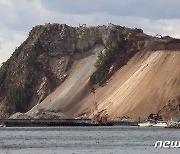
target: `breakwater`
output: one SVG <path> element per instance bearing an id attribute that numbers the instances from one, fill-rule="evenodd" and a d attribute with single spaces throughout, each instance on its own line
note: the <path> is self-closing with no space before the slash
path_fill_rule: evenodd
<path id="1" fill-rule="evenodd" d="M 92 120 L 93 119 L 53 119 L 55 120 L 51 119 L 8 119 L 4 120 L 0 120 L 0 122 L 2 126 L 11 127 L 39 127 L 56 126 L 112 126 L 113 124 L 109 122 L 105 123 L 107 124 L 102 124 Z"/>
<path id="2" fill-rule="evenodd" d="M 180 128 L 180 122 L 168 122 L 167 124 L 167 128 Z"/>
<path id="3" fill-rule="evenodd" d="M 55 120 L 49 119 L 8 119 L 4 120 L 0 120 L 0 123 L 3 125 L 7 127 L 34 127 L 51 126 L 74 126 L 83 125 L 87 125 L 89 124 L 91 120 L 89 119 L 82 120 L 70 119 L 53 119 Z"/>
<path id="4" fill-rule="evenodd" d="M 46 126 L 44 127 L 51 126 L 110 126 L 114 125 L 129 126 L 137 126 L 138 122 L 130 121 L 110 120 L 105 124 L 98 123 L 98 122 L 93 119 L 53 119 L 55 120 L 51 119 L 3 119 L 5 120 L 0 120 L 0 124 L 7 127 L 41 127 Z"/>

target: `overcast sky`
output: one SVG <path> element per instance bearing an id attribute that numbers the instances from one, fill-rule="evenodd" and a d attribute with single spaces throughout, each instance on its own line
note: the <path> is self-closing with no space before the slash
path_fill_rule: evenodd
<path id="1" fill-rule="evenodd" d="M 154 34 L 169 35 L 180 39 L 180 0 L 0 0 L 0 64 L 8 59 L 15 49 L 17 47 L 27 38 L 29 32 L 33 26 L 41 24 L 49 23 L 65 23 L 71 26 L 78 26 L 80 22 L 81 24 L 85 23 L 90 26 L 93 25 L 99 25 L 111 23 L 117 24 L 128 27 L 133 28 L 142 28 L 146 33 L 154 35 Z"/>

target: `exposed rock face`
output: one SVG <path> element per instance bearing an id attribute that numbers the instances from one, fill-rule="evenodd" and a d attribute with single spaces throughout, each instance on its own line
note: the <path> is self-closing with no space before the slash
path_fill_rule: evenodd
<path id="1" fill-rule="evenodd" d="M 11 57 L 0 69 L 0 101 L 1 117 L 7 117 L 15 112 L 28 112 L 24 114 L 18 113 L 11 118 L 74 118 L 83 114 L 91 117 L 95 109 L 92 99 L 92 95 L 90 92 L 89 79 L 96 70 L 95 64 L 100 55 L 106 55 L 108 45 L 114 46 L 113 42 L 119 40 L 124 42 L 119 42 L 121 48 L 117 48 L 116 55 L 106 70 L 107 77 L 105 81 L 104 87 L 97 87 L 97 106 L 100 111 L 106 111 L 110 118 L 115 118 L 123 116 L 138 117 L 148 117 L 150 113 L 158 113 L 167 118 L 179 115 L 178 99 L 180 95 L 179 90 L 179 71 L 177 66 L 180 64 L 178 60 L 180 48 L 180 40 L 167 37 L 158 38 L 146 35 L 141 29 L 131 29 L 111 24 L 107 26 L 87 27 L 73 27 L 63 24 L 47 24 L 34 27 L 29 34 L 29 38 L 18 48 L 17 48 Z M 171 107 L 167 105 L 168 100 L 175 100 L 176 109 L 173 108 L 174 104 L 170 101 Z M 162 78 L 161 74 L 168 77 L 169 80 Z M 173 69 L 172 76 L 166 72 L 171 72 L 171 66 Z M 173 112 L 169 116 L 166 112 L 170 113 L 169 111 Z M 158 67 L 160 70 L 158 74 Z"/>
<path id="2" fill-rule="evenodd" d="M 86 52 L 94 47 L 98 44 L 106 45 L 110 42 L 117 37 L 118 33 L 125 33 L 121 26 L 112 26 L 86 27 L 70 27 L 65 24 L 47 24 L 45 25 L 40 25 L 35 27 L 30 31 L 29 36 L 25 42 L 23 42 L 21 46 L 17 48 L 9 60 L 3 64 L 1 68 L 0 75 L 0 82 L 1 86 L 0 91 L 0 98 L 1 104 L 8 104 L 8 109 L 11 115 L 14 112 L 19 111 L 23 112 L 27 111 L 35 105 L 39 103 L 67 78 L 72 66 L 74 62 L 74 55 L 84 53 Z M 28 91 L 29 97 L 24 102 L 19 99 L 15 102 L 8 102 L 7 99 L 8 94 L 13 93 L 12 91 L 19 88 L 23 89 L 23 85 L 29 84 Z M 8 115 L 4 108 L 1 115 L 4 117 Z M 20 109 L 16 109 L 18 105 L 19 102 L 22 106 Z"/>

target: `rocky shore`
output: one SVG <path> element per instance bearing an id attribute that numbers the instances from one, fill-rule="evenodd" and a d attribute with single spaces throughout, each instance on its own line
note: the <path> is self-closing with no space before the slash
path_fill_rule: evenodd
<path id="1" fill-rule="evenodd" d="M 180 122 L 168 122 L 167 124 L 167 128 L 180 128 Z"/>

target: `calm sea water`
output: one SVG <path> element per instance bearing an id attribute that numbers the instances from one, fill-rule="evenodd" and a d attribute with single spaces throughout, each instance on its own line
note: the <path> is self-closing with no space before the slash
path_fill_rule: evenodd
<path id="1" fill-rule="evenodd" d="M 0 128 L 0 154 L 62 154 L 91 154 L 95 153 L 102 154 L 120 153 L 125 154 L 136 154 L 143 153 L 141 154 L 152 153 L 170 153 L 174 154 L 176 153 L 180 153 L 180 148 L 174 149 L 176 148 L 154 148 L 154 145 L 157 140 L 161 140 L 165 141 L 167 140 L 176 141 L 180 140 L 180 129 L 151 128 L 130 127 L 114 126 L 110 127 L 51 127 L 11 128 Z"/>

